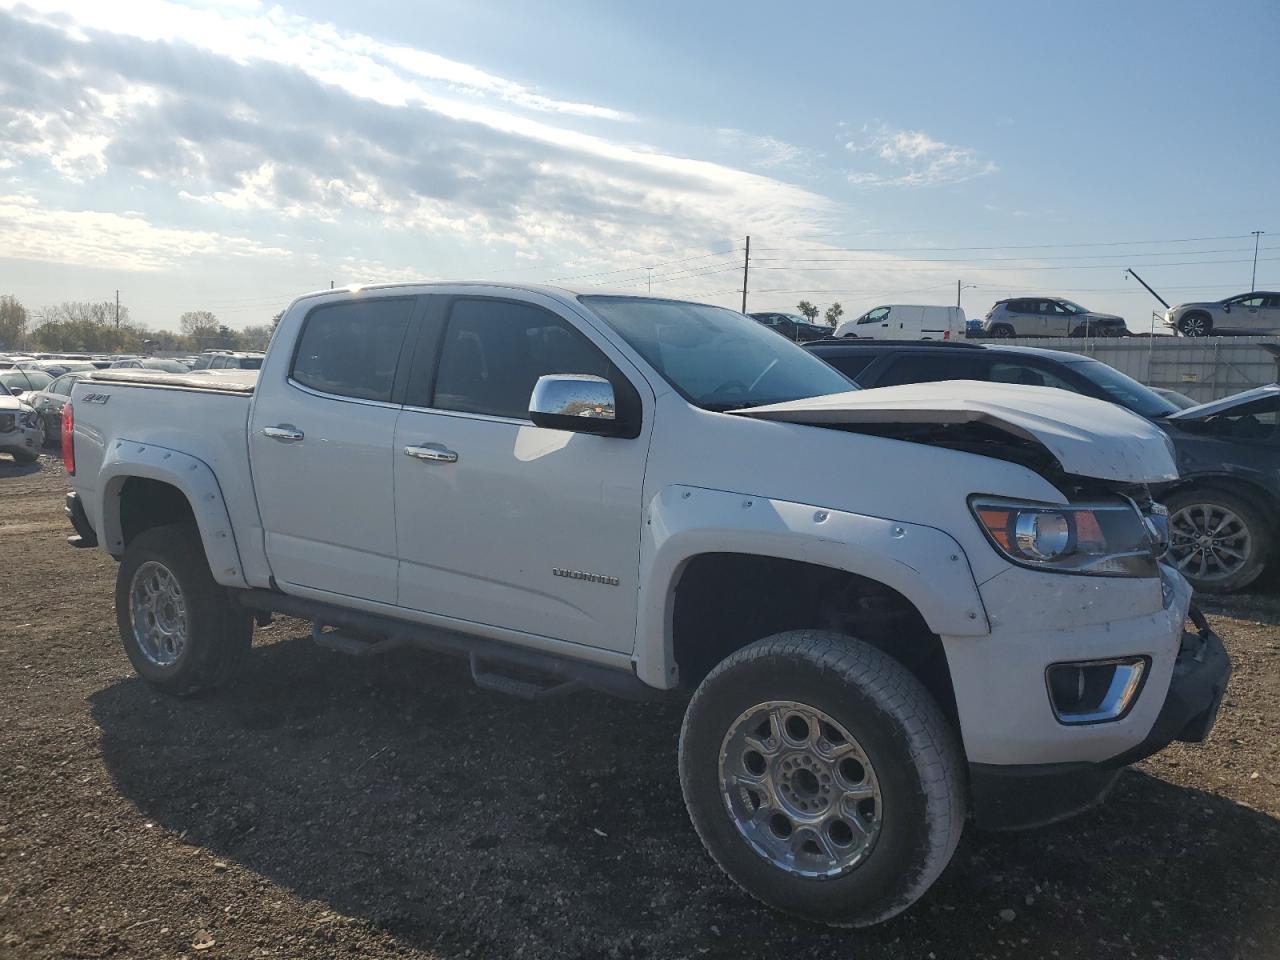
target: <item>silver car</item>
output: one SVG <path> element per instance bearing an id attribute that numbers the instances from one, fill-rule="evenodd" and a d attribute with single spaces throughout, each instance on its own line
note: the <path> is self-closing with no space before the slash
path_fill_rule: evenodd
<path id="1" fill-rule="evenodd" d="M 1280 293 L 1255 291 L 1218 301 L 1181 304 L 1169 309 L 1165 315 L 1164 323 L 1186 337 L 1235 334 L 1242 335 L 1252 334 L 1269 335 L 1280 334 Z"/>
<path id="2" fill-rule="evenodd" d="M 1124 319 L 1115 315 L 1094 312 L 1070 300 L 1050 297 L 1008 298 L 997 302 L 982 321 L 983 335 L 991 337 L 1062 337 L 1123 336 L 1128 334 Z"/>
<path id="3" fill-rule="evenodd" d="M 11 395 L 0 395 L 0 453 L 9 453 L 18 464 L 29 464 L 37 459 L 45 441 L 45 430 L 41 418 L 32 407 Z"/>

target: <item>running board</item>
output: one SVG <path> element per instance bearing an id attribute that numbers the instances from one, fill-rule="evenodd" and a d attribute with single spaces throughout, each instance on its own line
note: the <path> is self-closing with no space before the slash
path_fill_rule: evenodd
<path id="1" fill-rule="evenodd" d="M 469 657 L 474 681 L 483 688 L 537 700 L 586 688 L 636 700 L 656 699 L 665 693 L 644 683 L 633 672 L 569 658 L 542 651 L 347 608 L 265 589 L 231 591 L 237 603 L 256 612 L 271 612 L 313 621 L 313 640 L 329 649 L 358 656 L 372 656 L 406 646 Z M 511 669 L 548 678 L 545 684 L 511 675 Z"/>
<path id="2" fill-rule="evenodd" d="M 584 684 L 575 678 L 542 684 L 530 679 L 525 679 L 497 672 L 492 669 L 485 669 L 485 663 L 478 653 L 472 652 L 469 656 L 472 679 L 478 687 L 528 700 L 539 700 L 574 692 L 584 688 Z"/>

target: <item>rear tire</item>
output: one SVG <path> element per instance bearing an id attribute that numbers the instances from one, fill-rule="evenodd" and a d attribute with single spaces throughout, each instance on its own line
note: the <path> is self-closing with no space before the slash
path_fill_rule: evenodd
<path id="1" fill-rule="evenodd" d="M 118 626 L 125 651 L 138 674 L 163 692 L 177 696 L 187 696 L 224 685 L 239 669 L 250 650 L 253 622 L 251 613 L 235 604 L 212 577 L 197 528 L 192 522 L 150 528 L 137 535 L 128 545 L 118 571 L 115 600 Z"/>
<path id="2" fill-rule="evenodd" d="M 1261 575 L 1273 550 L 1275 533 L 1263 513 L 1247 500 L 1230 493 L 1210 487 L 1193 487 L 1176 491 L 1164 501 L 1170 516 L 1170 560 L 1197 591 L 1207 593 L 1231 593 L 1247 587 Z M 1206 543 L 1199 543 L 1204 536 L 1210 537 Z"/>
<path id="3" fill-rule="evenodd" d="M 1002 323 L 993 325 L 990 332 L 992 337 L 1001 338 L 1011 338 L 1017 335 L 1012 325 Z"/>
<path id="4" fill-rule="evenodd" d="M 717 864 L 749 894 L 774 908 L 808 919 L 836 926 L 867 926 L 890 918 L 913 904 L 941 874 L 959 842 L 966 811 L 962 749 L 937 704 L 914 675 L 881 650 L 835 631 L 803 630 L 780 633 L 745 647 L 721 662 L 700 684 L 688 707 L 681 733 L 679 762 L 682 786 L 689 813 L 702 842 Z"/>

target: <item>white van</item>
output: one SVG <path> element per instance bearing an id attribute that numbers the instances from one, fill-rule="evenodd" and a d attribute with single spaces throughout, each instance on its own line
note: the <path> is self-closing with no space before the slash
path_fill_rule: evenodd
<path id="1" fill-rule="evenodd" d="M 964 339 L 966 320 L 963 308 L 956 306 L 917 305 L 882 305 L 874 308 L 857 318 L 848 320 L 838 325 L 834 335 L 837 338 L 851 337 L 877 339 L 923 340 L 941 340 Z"/>

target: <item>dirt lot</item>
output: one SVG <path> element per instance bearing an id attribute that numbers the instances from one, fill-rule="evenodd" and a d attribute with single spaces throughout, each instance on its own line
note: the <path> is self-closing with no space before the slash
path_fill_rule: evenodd
<path id="1" fill-rule="evenodd" d="M 637 706 L 590 694 L 534 705 L 475 690 L 460 663 L 411 652 L 361 663 L 314 647 L 303 624 L 284 620 L 258 632 L 248 675 L 224 694 L 180 703 L 154 694 L 132 674 L 117 642 L 111 596 L 116 565 L 101 552 L 69 550 L 61 503 L 66 484 L 59 462 L 46 457 L 33 469 L 0 468 L 0 958 L 89 957 L 956 957 L 1280 957 L 1280 612 L 1275 583 L 1211 616 L 1235 658 L 1236 670 L 1218 726 L 1207 746 L 1176 746 L 1124 776 L 1106 807 L 1066 824 L 1018 836 L 968 832 L 945 877 L 908 915 L 868 932 L 831 932 L 776 916 L 741 894 L 704 855 L 684 812 L 675 770 L 679 703 Z"/>

